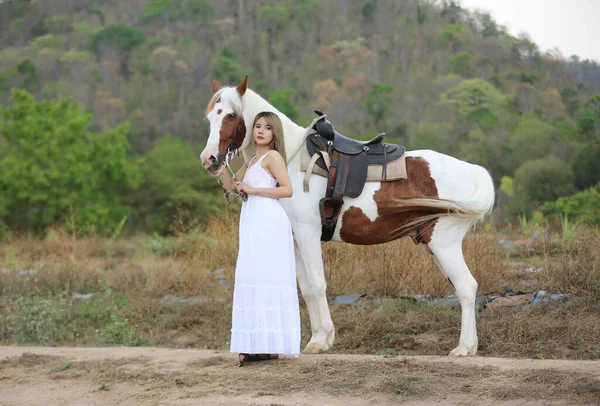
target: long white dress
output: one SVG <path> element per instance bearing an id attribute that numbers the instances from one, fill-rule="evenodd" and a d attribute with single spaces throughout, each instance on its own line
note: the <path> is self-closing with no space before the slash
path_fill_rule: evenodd
<path id="1" fill-rule="evenodd" d="M 239 228 L 239 250 L 235 274 L 230 352 L 260 354 L 275 354 L 298 355 L 300 351 L 300 323 L 293 238 L 290 223 L 287 215 L 277 199 L 251 195 L 242 206 Z M 255 188 L 276 188 L 277 181 L 266 172 L 262 165 L 265 154 L 253 164 L 252 160 L 243 180 L 249 186 Z"/>

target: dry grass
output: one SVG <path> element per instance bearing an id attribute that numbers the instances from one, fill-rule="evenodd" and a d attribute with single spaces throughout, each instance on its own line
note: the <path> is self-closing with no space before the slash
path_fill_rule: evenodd
<path id="1" fill-rule="evenodd" d="M 328 295 L 359 293 L 384 296 L 395 296 L 403 294 L 426 294 L 441 296 L 454 294 L 452 287 L 436 266 L 430 254 L 426 253 L 422 246 L 415 246 L 410 239 L 403 239 L 384 244 L 372 246 L 354 246 L 346 244 L 330 243 L 324 244 L 323 254 L 325 271 L 328 283 Z M 477 232 L 467 236 L 464 245 L 465 259 L 478 283 L 480 293 L 498 292 L 515 276 L 510 274 L 502 262 L 502 256 L 492 234 Z"/>
<path id="2" fill-rule="evenodd" d="M 541 274 L 540 280 L 548 290 L 567 292 L 572 294 L 600 299 L 600 227 L 594 228 L 581 228 L 576 239 L 559 245 L 545 240 L 540 243 L 544 260 L 543 265 L 546 271 Z"/>
<path id="3" fill-rule="evenodd" d="M 124 329 L 135 326 L 150 344 L 183 347 L 226 348 L 229 337 L 231 291 L 220 283 L 214 270 L 220 267 L 227 283 L 232 287 L 237 250 L 238 215 L 234 205 L 201 226 L 189 227 L 180 223 L 178 233 L 171 237 L 137 236 L 115 239 L 70 234 L 55 228 L 43 239 L 11 235 L 0 244 L 0 296 L 0 310 L 22 309 L 24 303 L 10 307 L 12 298 L 65 296 L 69 303 L 56 320 L 71 317 L 78 333 L 58 344 L 89 344 L 98 339 L 89 332 L 100 329 L 113 318 L 126 322 Z M 555 236 L 543 238 L 478 230 L 468 236 L 464 244 L 465 258 L 479 284 L 479 295 L 501 292 L 505 286 L 520 287 L 520 280 L 536 278 L 536 289 L 569 293 L 581 298 L 563 305 L 552 304 L 527 308 L 488 310 L 478 315 L 481 355 L 600 359 L 600 315 L 597 304 L 600 300 L 600 228 L 578 230 L 577 238 L 564 241 Z M 383 302 L 367 301 L 358 306 L 331 306 L 332 316 L 338 331 L 334 351 L 371 353 L 390 350 L 413 354 L 445 354 L 456 345 L 460 326 L 460 316 L 457 310 L 387 299 Z M 452 288 L 436 267 L 430 255 L 407 239 L 376 246 L 355 246 L 333 243 L 324 244 L 324 263 L 330 297 L 345 294 L 368 294 L 375 297 L 395 297 L 404 294 L 452 295 Z M 222 301 L 182 303 L 168 301 L 170 297 L 199 297 Z M 529 275 L 517 274 L 516 269 L 524 266 L 543 267 L 544 272 Z M 70 299 L 73 292 L 96 294 L 90 303 Z M 303 307 L 303 343 L 308 342 L 309 320 Z M 501 239 L 513 239 L 516 248 L 505 250 L 497 241 Z M 21 342 L 13 333 L 0 337 L 5 342 Z M 85 323 L 94 326 L 86 330 Z M 122 325 L 113 323 L 113 329 Z"/>

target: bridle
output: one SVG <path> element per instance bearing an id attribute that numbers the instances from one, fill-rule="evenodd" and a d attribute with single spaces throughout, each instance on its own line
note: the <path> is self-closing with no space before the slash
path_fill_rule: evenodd
<path id="1" fill-rule="evenodd" d="M 238 116 L 234 123 L 235 133 L 226 149 L 224 158 L 225 164 L 230 172 L 232 178 L 234 182 L 238 181 L 236 176 L 230 165 L 230 161 L 237 155 L 239 155 L 239 150 L 243 142 L 245 130 L 246 129 L 242 114 Z M 230 192 L 223 188 L 224 196 L 227 203 L 231 201 L 230 195 L 232 194 L 237 195 L 242 198 L 243 202 L 247 200 L 247 195 L 244 193 L 239 193 L 234 190 Z M 220 178 L 218 183 L 222 186 Z"/>
<path id="2" fill-rule="evenodd" d="M 242 135 L 245 129 L 245 124 L 242 115 L 239 115 L 235 121 L 234 128 L 236 128 L 235 133 L 230 142 L 227 148 L 225 156 L 225 163 L 227 167 L 231 173 L 233 179 L 237 181 L 234 173 L 230 166 L 229 162 L 233 159 L 236 154 L 239 155 L 239 149 L 243 142 L 243 137 Z"/>

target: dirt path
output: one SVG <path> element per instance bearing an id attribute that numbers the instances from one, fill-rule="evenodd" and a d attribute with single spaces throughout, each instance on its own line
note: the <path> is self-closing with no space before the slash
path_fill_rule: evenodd
<path id="1" fill-rule="evenodd" d="M 93 348 L 0 347 L 0 405 L 199 405 L 324 405 L 341 406 L 402 404 L 407 405 L 518 405 L 527 406 L 550 405 L 600 405 L 600 361 L 535 360 L 489 358 L 409 357 L 385 358 L 378 356 L 332 354 L 286 358 L 276 361 L 249 364 L 243 368 L 237 368 L 235 354 L 204 350 L 192 350 L 136 347 Z"/>

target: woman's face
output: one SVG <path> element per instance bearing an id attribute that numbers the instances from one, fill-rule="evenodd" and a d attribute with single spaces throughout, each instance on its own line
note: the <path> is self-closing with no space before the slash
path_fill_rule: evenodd
<path id="1" fill-rule="evenodd" d="M 256 144 L 261 146 L 270 145 L 273 139 L 273 135 L 272 130 L 270 126 L 264 117 L 262 117 L 257 120 L 253 129 L 253 137 Z"/>

